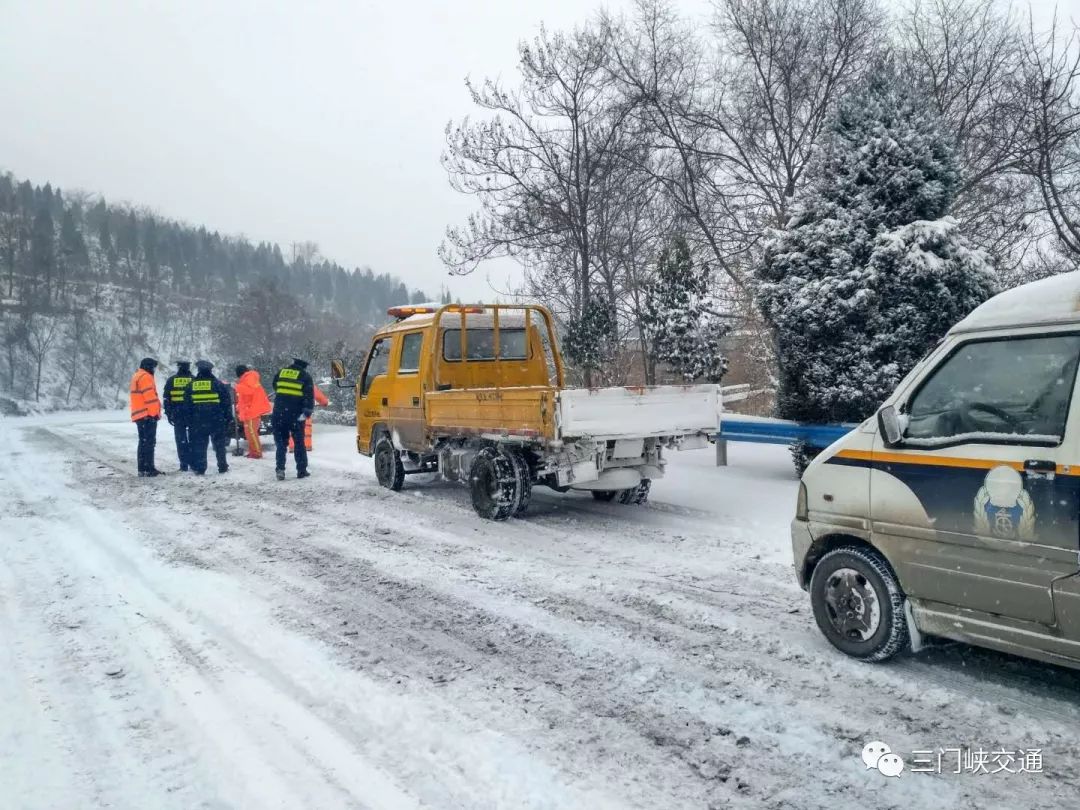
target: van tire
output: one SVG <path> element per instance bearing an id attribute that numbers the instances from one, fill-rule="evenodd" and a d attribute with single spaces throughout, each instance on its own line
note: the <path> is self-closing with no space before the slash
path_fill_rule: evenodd
<path id="1" fill-rule="evenodd" d="M 852 657 L 871 662 L 882 662 L 909 648 L 910 640 L 904 606 L 906 598 L 894 573 L 883 557 L 874 549 L 858 546 L 846 546 L 829 551 L 816 564 L 810 582 L 810 596 L 815 619 L 822 633 L 834 647 Z M 843 629 L 847 621 L 861 619 L 864 628 Z M 845 616 L 837 607 L 841 599 L 854 609 Z M 875 602 L 877 611 L 875 627 L 872 614 Z"/>
<path id="2" fill-rule="evenodd" d="M 512 515 L 520 502 L 517 469 L 511 456 L 495 447 L 489 446 L 481 449 L 474 460 L 470 470 L 469 483 L 474 509 L 479 516 L 496 521 L 504 521 Z"/>
<path id="3" fill-rule="evenodd" d="M 393 491 L 398 491 L 402 488 L 405 477 L 405 471 L 398 452 L 389 436 L 384 433 L 376 442 L 373 455 L 377 478 L 380 485 Z"/>

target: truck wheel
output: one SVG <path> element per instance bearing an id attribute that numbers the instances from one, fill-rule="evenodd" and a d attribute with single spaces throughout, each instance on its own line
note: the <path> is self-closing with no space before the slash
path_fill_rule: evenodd
<path id="1" fill-rule="evenodd" d="M 516 479 L 516 503 L 512 515 L 520 515 L 526 511 L 531 501 L 532 475 L 528 461 L 523 451 L 507 448 L 504 452 L 510 458 L 513 465 Z"/>
<path id="2" fill-rule="evenodd" d="M 647 502 L 651 486 L 651 479 L 642 479 L 638 486 L 619 491 L 618 494 L 620 503 L 625 505 L 638 504 L 643 504 Z"/>
<path id="3" fill-rule="evenodd" d="M 394 491 L 399 491 L 404 484 L 405 472 L 400 457 L 389 436 L 383 435 L 377 441 L 374 453 L 374 461 L 377 478 L 380 485 Z"/>
<path id="4" fill-rule="evenodd" d="M 810 589 L 812 607 L 818 627 L 833 646 L 850 656 L 872 662 L 886 661 L 909 646 L 909 636 L 904 608 L 905 597 L 896 577 L 882 556 L 872 549 L 854 546 L 836 549 L 823 556 L 816 566 L 811 578 Z"/>
<path id="5" fill-rule="evenodd" d="M 487 519 L 502 521 L 508 519 L 513 513 L 519 502 L 518 475 L 512 458 L 493 447 L 484 447 L 477 455 L 472 465 L 469 478 L 473 506 L 478 515 Z"/>
<path id="6" fill-rule="evenodd" d="M 615 496 L 620 492 L 616 490 L 591 490 L 591 494 L 596 501 L 609 502 L 615 498 Z"/>

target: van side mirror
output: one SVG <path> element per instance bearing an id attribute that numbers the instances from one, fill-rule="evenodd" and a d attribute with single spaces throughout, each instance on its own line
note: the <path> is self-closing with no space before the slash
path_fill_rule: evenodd
<path id="1" fill-rule="evenodd" d="M 896 409 L 892 404 L 879 409 L 878 416 L 879 431 L 885 447 L 895 447 L 902 441 L 902 431 L 898 414 Z"/>

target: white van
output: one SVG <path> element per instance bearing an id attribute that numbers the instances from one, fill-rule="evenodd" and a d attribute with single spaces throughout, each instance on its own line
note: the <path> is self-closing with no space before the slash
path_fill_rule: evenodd
<path id="1" fill-rule="evenodd" d="M 1075 396 L 1080 345 L 1080 276 L 1080 272 L 1053 277 L 1002 293 L 980 306 L 959 324 L 909 373 L 876 415 L 818 455 L 803 475 L 792 533 L 795 566 L 800 585 L 809 591 L 816 621 L 829 642 L 848 655 L 871 661 L 884 660 L 909 647 L 919 648 L 921 635 L 943 637 L 1080 668 L 1080 398 Z"/>

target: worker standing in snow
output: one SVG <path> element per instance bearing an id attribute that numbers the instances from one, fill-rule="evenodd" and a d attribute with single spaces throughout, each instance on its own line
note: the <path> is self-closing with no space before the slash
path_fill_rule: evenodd
<path id="1" fill-rule="evenodd" d="M 261 417 L 271 413 L 271 402 L 262 386 L 259 372 L 240 363 L 235 369 L 237 379 L 235 383 L 237 417 L 241 423 L 248 448 L 247 458 L 262 459 L 262 452 L 259 431 Z"/>
<path id="2" fill-rule="evenodd" d="M 306 451 L 310 453 L 313 449 L 313 416 L 309 416 L 305 421 L 304 426 L 304 442 Z M 314 401 L 316 405 L 324 407 L 329 406 L 329 399 L 321 390 L 317 385 L 313 384 L 313 391 Z M 290 436 L 289 445 L 289 452 L 294 452 L 294 441 Z"/>
<path id="3" fill-rule="evenodd" d="M 130 388 L 130 417 L 137 427 L 138 433 L 137 465 L 139 477 L 151 477 L 163 474 L 155 466 L 154 455 L 155 451 L 157 423 L 161 414 L 161 405 L 156 388 L 154 373 L 158 363 L 155 359 L 147 357 L 141 360 L 139 368 L 132 377 Z"/>
<path id="4" fill-rule="evenodd" d="M 185 403 L 190 409 L 191 416 L 190 431 L 190 451 L 189 462 L 191 470 L 200 476 L 206 473 L 208 444 L 212 443 L 217 461 L 219 474 L 229 470 L 226 453 L 229 441 L 229 427 L 232 420 L 232 402 L 230 388 L 212 374 L 213 364 L 205 359 L 196 362 L 197 373 L 185 392 Z"/>
<path id="5" fill-rule="evenodd" d="M 311 416 L 314 406 L 314 382 L 306 370 L 308 363 L 300 358 L 294 358 L 292 364 L 280 370 L 273 380 L 275 395 L 272 414 L 272 424 L 275 442 L 276 462 L 276 478 L 284 481 L 288 445 L 291 437 L 295 444 L 295 459 L 298 478 L 309 477 L 307 454 L 303 439 L 305 421 Z"/>
<path id="6" fill-rule="evenodd" d="M 189 470 L 189 446 L 190 410 L 184 400 L 185 392 L 192 379 L 190 360 L 177 361 L 177 372 L 166 380 L 164 391 L 164 412 L 167 419 L 173 427 L 177 453 L 181 472 Z"/>

